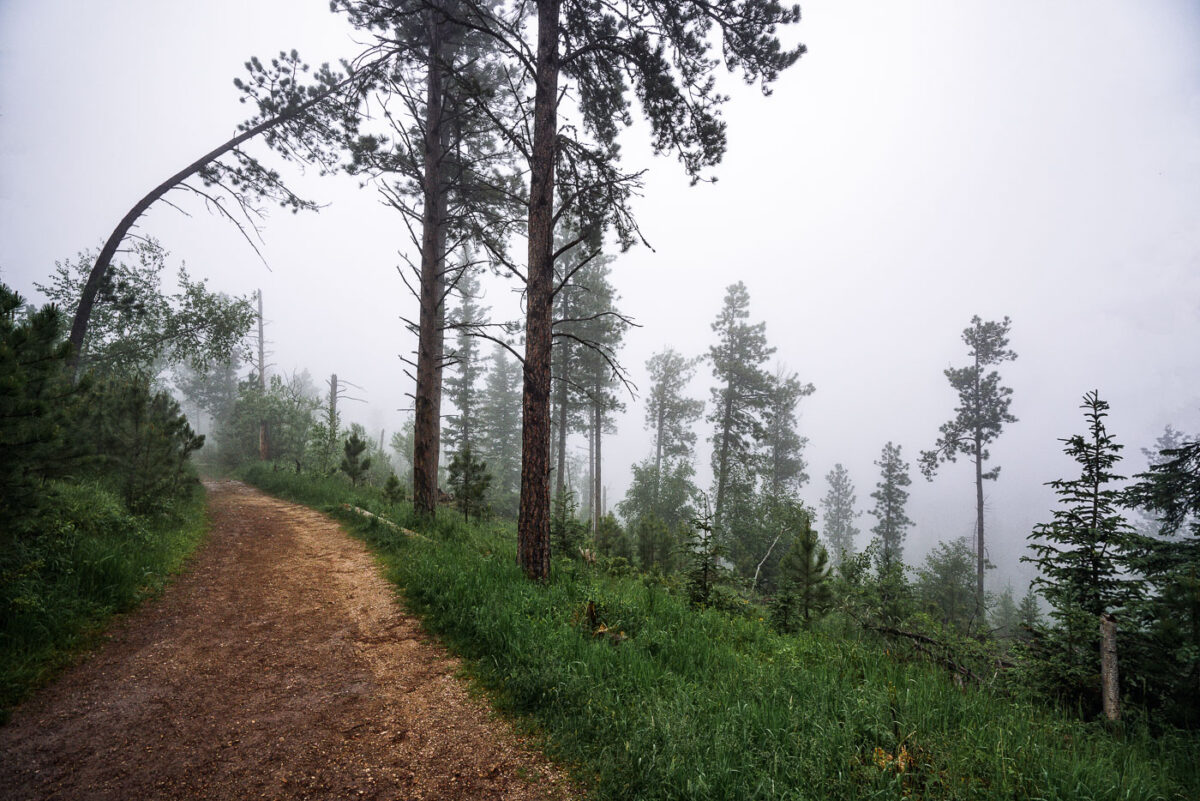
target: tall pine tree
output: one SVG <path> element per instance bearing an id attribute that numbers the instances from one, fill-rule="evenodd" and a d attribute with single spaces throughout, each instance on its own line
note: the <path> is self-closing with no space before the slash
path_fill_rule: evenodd
<path id="1" fill-rule="evenodd" d="M 941 434 L 933 450 L 922 452 L 919 460 L 922 472 L 931 481 L 939 463 L 955 461 L 958 455 L 968 456 L 974 466 L 976 513 L 976 614 L 981 615 L 984 608 L 984 572 L 987 564 L 986 551 L 983 481 L 998 479 L 1000 468 L 983 469 L 989 457 L 988 445 L 998 437 L 1004 424 L 1015 422 L 1016 418 L 1009 413 L 1012 389 L 1001 385 L 999 373 L 990 367 L 1016 358 L 1016 353 L 1008 348 L 1009 317 L 997 322 L 984 322 L 976 314 L 962 336 L 973 362 L 964 368 L 949 368 L 943 372 L 960 399 L 955 418 L 940 426 Z"/>
<path id="2" fill-rule="evenodd" d="M 862 513 L 855 508 L 857 500 L 853 483 L 844 466 L 839 463 L 827 474 L 828 490 L 820 502 L 824 513 L 824 530 L 835 565 L 840 563 L 841 559 L 854 553 L 854 539 L 859 532 L 853 521 Z"/>

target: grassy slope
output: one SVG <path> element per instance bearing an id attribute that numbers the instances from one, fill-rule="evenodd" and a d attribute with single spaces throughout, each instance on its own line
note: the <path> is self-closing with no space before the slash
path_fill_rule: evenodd
<path id="1" fill-rule="evenodd" d="M 500 526 L 461 528 L 441 519 L 431 538 L 415 540 L 352 515 L 346 522 L 373 548 L 424 624 L 469 660 L 472 672 L 503 709 L 524 716 L 544 733 L 547 750 L 575 767 L 600 798 L 823 799 L 898 798 L 1184 799 L 1200 797 L 1197 742 L 1184 737 L 1119 736 L 983 688 L 960 688 L 934 667 L 894 657 L 874 643 L 832 634 L 776 635 L 757 619 L 690 610 L 681 600 L 637 579 L 609 577 L 567 561 L 555 562 L 553 580 L 542 586 L 525 581 L 516 566 L 512 533 Z M 319 482 L 259 470 L 249 477 L 265 489 L 311 504 L 356 503 L 412 526 L 408 508 L 387 508 L 371 490 L 351 491 L 336 481 Z M 583 608 L 591 599 L 608 629 L 629 637 L 618 644 L 583 625 Z"/>
<path id="2" fill-rule="evenodd" d="M 40 523 L 38 541 L 25 544 L 10 543 L 0 557 L 0 722 L 6 720 L 11 707 L 36 687 L 42 685 L 94 643 L 116 613 L 127 611 L 161 590 L 203 540 L 208 528 L 203 493 L 199 488 L 167 513 L 150 518 L 130 516 L 114 496 L 94 484 L 54 486 L 53 502 Z"/>

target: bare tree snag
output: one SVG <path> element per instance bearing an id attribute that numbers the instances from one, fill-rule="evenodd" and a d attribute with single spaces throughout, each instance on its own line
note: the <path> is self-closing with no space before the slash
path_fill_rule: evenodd
<path id="1" fill-rule="evenodd" d="M 1120 702 L 1117 659 L 1116 622 L 1114 616 L 1107 613 L 1100 616 L 1101 646 L 1101 672 L 1103 707 L 1106 718 L 1110 721 L 1120 720 Z"/>

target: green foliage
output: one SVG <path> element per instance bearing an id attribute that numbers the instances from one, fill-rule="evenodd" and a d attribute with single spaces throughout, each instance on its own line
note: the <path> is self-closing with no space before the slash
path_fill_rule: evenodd
<path id="1" fill-rule="evenodd" d="M 216 435 L 222 462 L 229 467 L 235 467 L 248 461 L 259 459 L 259 425 L 265 422 L 268 433 L 268 459 L 290 465 L 296 470 L 311 466 L 313 462 L 309 444 L 313 428 L 313 415 L 320 403 L 308 373 L 303 372 L 286 377 L 272 374 L 265 392 L 260 389 L 257 380 L 247 379 L 238 385 L 236 399 L 227 416 L 218 420 Z"/>
<path id="2" fill-rule="evenodd" d="M 632 466 L 631 482 L 625 497 L 618 505 L 618 509 L 623 518 L 635 526 L 649 517 L 655 517 L 669 528 L 677 528 L 691 520 L 695 513 L 691 502 L 697 492 L 694 482 L 694 469 L 690 461 L 665 461 L 659 473 L 656 469 L 652 458 Z"/>
<path id="3" fill-rule="evenodd" d="M 389 476 L 383 488 L 384 499 L 390 504 L 394 505 L 406 500 L 406 494 L 405 485 L 401 483 L 393 471 Z"/>
<path id="4" fill-rule="evenodd" d="M 577 767 L 590 799 L 721 799 L 818 798 L 834 801 L 874 798 L 1105 800 L 1140 801 L 1195 798 L 1200 792 L 1195 739 L 1175 734 L 1152 740 L 1134 727 L 1120 736 L 986 686 L 958 686 L 943 669 L 885 652 L 885 646 L 871 637 L 832 636 L 827 621 L 795 635 L 780 636 L 756 618 L 690 608 L 686 598 L 634 578 L 609 577 L 587 569 L 559 570 L 545 584 L 525 581 L 515 559 L 515 535 L 511 528 L 479 527 L 412 539 L 353 515 L 343 518 L 376 552 L 426 627 L 466 659 L 470 673 L 503 710 L 516 714 L 538 729 L 549 754 Z M 578 621 L 589 599 L 595 604 L 597 622 L 625 639 L 599 636 Z M 300 489 L 301 477 L 259 469 L 255 475 Z M 361 487 L 351 503 L 370 504 Z M 352 500 L 330 496 L 320 504 Z"/>
<path id="5" fill-rule="evenodd" d="M 917 598 L 927 613 L 931 615 L 943 625 L 951 627 L 962 633 L 969 633 L 980 628 L 981 621 L 975 619 L 976 560 L 971 543 L 965 537 L 948 542 L 940 542 L 927 556 L 923 567 L 917 570 L 917 579 L 914 587 Z M 1009 590 L 1008 599 L 1014 619 L 1016 610 Z"/>
<path id="6" fill-rule="evenodd" d="M 237 352 L 257 317 L 249 298 L 232 298 L 209 291 L 205 281 L 192 281 L 184 267 L 177 272 L 178 292 L 167 295 L 161 284 L 168 254 L 156 240 L 143 240 L 132 247 L 138 264 L 110 264 L 92 310 L 79 364 L 100 376 L 143 374 L 154 378 L 167 365 L 193 364 L 201 368 L 229 361 Z M 85 251 L 73 262 L 59 262 L 49 285 L 35 285 L 63 309 L 74 315 L 95 259 Z"/>
<path id="7" fill-rule="evenodd" d="M 1148 593 L 1131 611 L 1143 630 L 1137 659 L 1129 661 L 1143 686 L 1148 703 L 1164 708 L 1170 720 L 1192 727 L 1200 727 L 1200 441 L 1178 438 L 1154 457 L 1148 472 L 1137 475 L 1138 482 L 1128 490 L 1126 501 L 1156 516 L 1159 525 L 1156 535 L 1134 537 L 1129 563 L 1144 576 Z"/>
<path id="8" fill-rule="evenodd" d="M 573 557 L 587 536 L 587 526 L 578 518 L 574 492 L 570 490 L 566 490 L 555 497 L 552 517 L 550 524 L 550 540 L 554 553 L 562 556 Z"/>
<path id="9" fill-rule="evenodd" d="M 189 457 L 203 446 L 204 438 L 194 433 L 176 401 L 165 392 L 154 390 L 145 377 L 111 377 L 95 383 L 87 392 L 73 426 L 73 436 L 79 451 L 91 454 L 97 477 L 121 495 L 128 508 L 138 513 L 147 513 L 169 505 L 195 480 Z"/>
<path id="10" fill-rule="evenodd" d="M 356 486 L 366 473 L 370 466 L 370 458 L 363 455 L 369 445 L 360 432 L 356 427 L 352 429 L 350 437 L 344 442 L 343 453 L 339 468 L 344 473 L 350 478 L 352 486 Z"/>
<path id="11" fill-rule="evenodd" d="M 829 545 L 830 554 L 835 564 L 840 562 L 844 554 L 852 554 L 854 550 L 854 538 L 860 533 L 853 521 L 862 513 L 856 509 L 856 499 L 854 485 L 845 468 L 839 463 L 825 476 L 829 486 L 827 493 L 820 502 L 824 515 L 824 532 Z"/>
<path id="12" fill-rule="evenodd" d="M 701 511 L 693 521 L 693 527 L 684 533 L 682 550 L 686 591 L 691 605 L 702 608 L 713 604 L 715 589 L 726 580 L 728 571 L 723 562 L 725 550 L 713 534 L 713 516 L 709 508 L 707 497 L 702 496 Z"/>
<path id="13" fill-rule="evenodd" d="M 780 563 L 779 589 L 772 604 L 772 622 L 782 632 L 793 632 L 800 628 L 809 629 L 814 621 L 824 615 L 832 602 L 832 591 L 829 580 L 829 563 L 827 551 L 818 541 L 817 535 L 805 517 L 803 527 L 797 533 Z"/>
<path id="14" fill-rule="evenodd" d="M 63 319 L 57 307 L 49 305 L 23 316 L 23 298 L 0 282 L 0 542 L 16 534 L 19 522 L 36 502 L 46 478 L 61 473 L 68 465 L 65 429 L 75 392 L 65 369 L 70 346 L 61 341 Z"/>
<path id="15" fill-rule="evenodd" d="M 959 399 L 956 417 L 941 426 L 941 435 L 933 451 L 922 451 L 919 461 L 923 474 L 931 478 L 940 462 L 955 462 L 959 455 L 978 458 L 981 464 L 989 459 L 987 445 L 998 437 L 1004 424 L 1017 421 L 1009 412 L 1012 390 L 1000 384 L 999 372 L 985 368 L 1016 359 L 1018 354 L 1008 348 L 1008 334 L 1011 322 L 1007 316 L 998 322 L 984 322 L 976 314 L 962 336 L 973 362 L 965 368 L 947 368 L 944 373 Z M 996 480 L 999 468 L 981 472 L 983 480 Z"/>
<path id="16" fill-rule="evenodd" d="M 911 484 L 908 463 L 903 461 L 900 446 L 888 442 L 883 449 L 880 460 L 874 462 L 881 470 L 880 479 L 870 497 L 877 503 L 870 513 L 877 518 L 877 523 L 872 529 L 880 544 L 879 557 L 883 572 L 888 572 L 894 567 L 902 564 L 903 543 L 908 529 L 914 523 L 905 512 L 909 492 L 904 488 Z"/>
<path id="17" fill-rule="evenodd" d="M 603 556 L 622 559 L 627 563 L 631 563 L 633 558 L 633 549 L 629 537 L 614 515 L 610 513 L 601 516 L 594 537 L 596 549 Z"/>
<path id="18" fill-rule="evenodd" d="M 727 497 L 735 477 L 732 473 L 735 464 L 747 468 L 754 462 L 754 444 L 762 438 L 763 425 L 761 417 L 770 399 L 771 377 L 762 367 L 776 349 L 767 345 L 765 323 L 749 324 L 749 293 L 742 281 L 727 287 L 724 305 L 712 328 L 719 342 L 709 349 L 715 383 L 708 420 L 714 424 L 712 465 L 716 484 L 715 518 L 718 528 L 723 524 Z M 753 485 L 753 474 L 746 474 L 742 483 Z"/>
<path id="19" fill-rule="evenodd" d="M 454 455 L 450 463 L 448 484 L 451 488 L 455 503 L 462 512 L 465 520 L 469 520 L 473 510 L 478 518 L 485 508 L 485 496 L 493 478 L 487 470 L 487 465 L 472 452 L 468 445 Z"/>
<path id="20" fill-rule="evenodd" d="M 158 591 L 202 541 L 207 528 L 202 494 L 195 490 L 151 516 L 131 515 L 119 496 L 99 482 L 52 482 L 43 487 L 46 499 L 36 520 L 37 536 L 0 539 L 0 721 L 11 706 L 70 662 L 78 650 L 90 644 L 112 614 L 130 609 L 134 604 Z"/>
<path id="21" fill-rule="evenodd" d="M 480 454 L 490 466 L 494 478 L 488 500 L 495 513 L 510 517 L 516 517 L 520 488 L 521 462 L 522 371 L 520 364 L 509 357 L 502 346 L 496 345 L 491 366 L 486 377 L 484 395 L 479 408 Z"/>

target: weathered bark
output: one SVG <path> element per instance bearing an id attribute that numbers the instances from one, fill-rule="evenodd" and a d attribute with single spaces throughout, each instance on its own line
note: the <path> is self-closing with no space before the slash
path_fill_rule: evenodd
<path id="1" fill-rule="evenodd" d="M 539 0 L 532 152 L 530 162 L 530 200 L 528 234 L 528 265 L 526 351 L 524 367 L 521 494 L 518 525 L 518 561 L 529 579 L 548 579 L 550 550 L 549 537 L 549 403 L 551 368 L 551 320 L 554 274 L 552 252 L 559 59 L 558 51 L 560 0 Z"/>
<path id="2" fill-rule="evenodd" d="M 1120 719 L 1120 706 L 1115 618 L 1110 614 L 1102 614 L 1100 620 L 1101 646 L 1101 676 L 1104 714 L 1109 721 L 1116 721 Z"/>
<path id="3" fill-rule="evenodd" d="M 663 430 L 665 419 L 665 404 L 660 397 L 656 422 L 655 445 L 655 479 L 654 500 L 656 513 L 660 509 L 662 456 L 663 452 Z"/>
<path id="4" fill-rule="evenodd" d="M 429 55 L 427 70 L 427 101 L 424 144 L 423 206 L 422 239 L 414 427 L 413 486 L 414 507 L 417 513 L 432 517 L 436 514 L 440 449 L 440 413 L 442 366 L 444 352 L 443 299 L 445 288 L 445 226 L 447 191 L 445 178 L 446 128 L 443 117 L 444 45 L 445 16 L 438 7 L 428 9 Z"/>
<path id="5" fill-rule="evenodd" d="M 168 192 L 210 164 L 247 141 L 262 133 L 299 117 L 362 77 L 367 71 L 361 71 L 301 104 L 286 109 L 276 116 L 264 121 L 208 152 L 159 184 L 133 206 L 113 230 L 92 267 L 76 310 L 69 338 L 72 353 L 70 365 L 73 372 L 77 369 L 92 309 L 108 268 L 119 247 L 134 224 L 150 206 Z"/>

